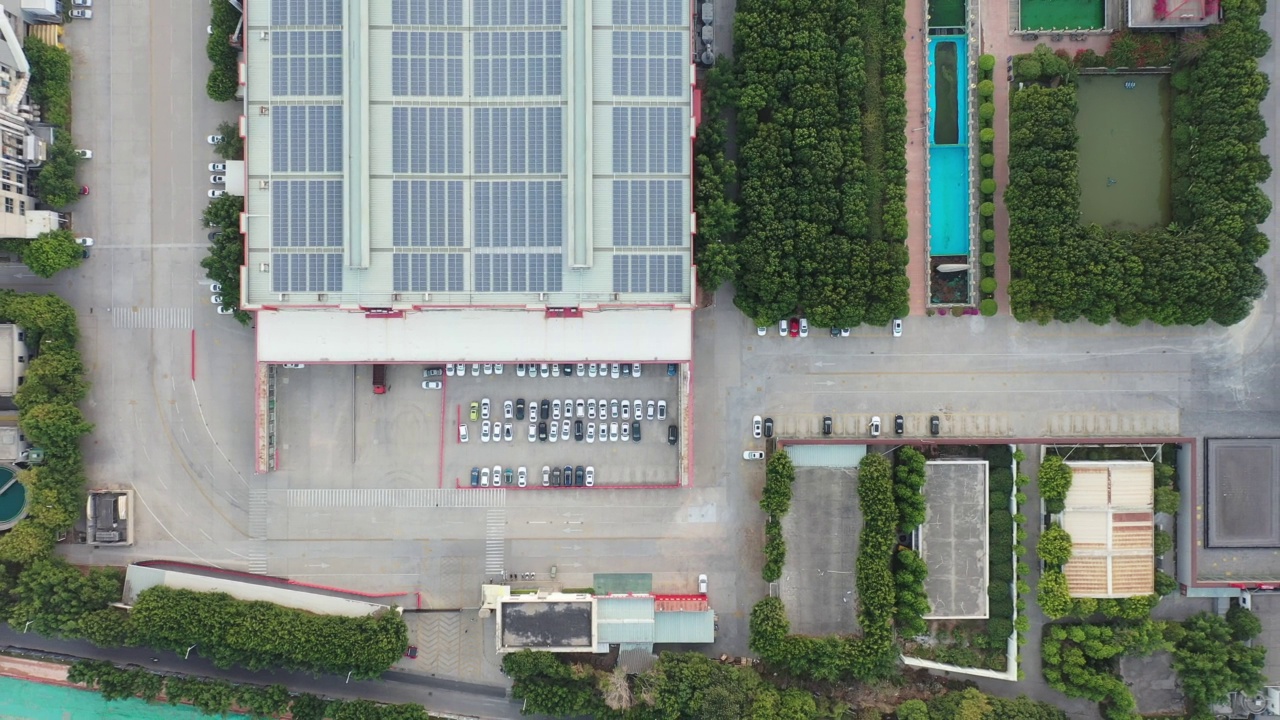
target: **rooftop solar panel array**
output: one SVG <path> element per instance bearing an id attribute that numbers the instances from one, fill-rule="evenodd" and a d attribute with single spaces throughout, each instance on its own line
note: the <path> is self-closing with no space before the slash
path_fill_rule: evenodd
<path id="1" fill-rule="evenodd" d="M 463 159 L 463 108 L 421 107 L 392 107 L 392 170 L 398 174 L 459 174 L 464 172 Z"/>
<path id="2" fill-rule="evenodd" d="M 341 292 L 343 285 L 343 255 L 339 253 L 306 253 L 296 254 L 274 253 L 271 260 L 272 291 L 277 293 L 298 292 L 314 293 Z"/>
<path id="3" fill-rule="evenodd" d="M 683 222 L 691 204 L 685 194 L 686 180 L 614 180 L 613 185 L 613 244 L 618 247 L 641 246 L 684 246 L 687 239 Z"/>
<path id="4" fill-rule="evenodd" d="M 338 247 L 342 245 L 343 219 L 343 182 L 339 180 L 276 180 L 271 185 L 272 247 Z"/>
<path id="5" fill-rule="evenodd" d="M 562 173 L 563 149 L 562 107 L 494 107 L 473 109 L 473 161 L 475 174 L 557 174 Z"/>
<path id="6" fill-rule="evenodd" d="M 476 32 L 473 36 L 473 60 L 474 96 L 479 97 L 556 96 L 562 95 L 562 35 L 560 31 L 532 32 L 516 31 L 512 32 Z"/>
<path id="7" fill-rule="evenodd" d="M 473 23 L 478 26 L 555 26 L 562 25 L 562 0 L 473 0 Z"/>
<path id="8" fill-rule="evenodd" d="M 473 291 L 478 292 L 561 292 L 563 280 L 563 259 L 561 254 L 532 252 L 514 253 L 509 252 L 499 253 L 477 252 L 472 254 L 473 270 Z"/>
<path id="9" fill-rule="evenodd" d="M 343 82 L 342 33 L 337 30 L 318 31 L 279 31 L 271 34 L 272 56 L 272 94 L 276 96 L 337 96 L 342 94 Z"/>
<path id="10" fill-rule="evenodd" d="M 397 25 L 413 25 L 454 26 L 463 25 L 463 7 L 462 0 L 392 0 L 392 24 Z"/>
<path id="11" fill-rule="evenodd" d="M 687 34 L 679 32 L 636 32 L 614 31 L 613 39 L 612 93 L 617 96 L 682 97 L 687 82 L 686 69 L 689 51 Z"/>
<path id="12" fill-rule="evenodd" d="M 688 110 L 678 107 L 627 107 L 613 107 L 613 172 L 618 173 L 641 173 L 646 174 L 667 173 L 687 175 L 684 158 L 688 143 Z"/>
<path id="13" fill-rule="evenodd" d="M 395 292 L 464 292 L 464 259 L 462 253 L 393 253 L 393 284 Z"/>
<path id="14" fill-rule="evenodd" d="M 334 26 L 343 24 L 342 0 L 272 0 L 272 8 L 271 25 L 276 26 L 299 25 L 320 26 Z"/>
<path id="15" fill-rule="evenodd" d="M 460 247 L 464 246 L 463 207 L 464 182 L 460 181 L 409 181 L 397 180 L 392 183 L 392 243 L 394 247 Z"/>
<path id="16" fill-rule="evenodd" d="M 414 32 L 398 31 L 392 33 L 392 91 L 394 96 L 435 97 L 460 97 L 463 93 L 463 34 L 459 32 Z"/>
<path id="17" fill-rule="evenodd" d="M 497 247 L 561 247 L 564 242 L 564 186 L 562 181 L 515 181 L 511 182 L 476 182 L 474 186 L 473 206 L 474 210 L 473 243 L 474 248 Z"/>
<path id="18" fill-rule="evenodd" d="M 653 26 L 667 25 L 671 26 L 688 27 L 689 21 L 686 0 L 612 0 L 612 19 L 614 25 Z"/>
<path id="19" fill-rule="evenodd" d="M 343 147 L 344 143 L 342 109 L 341 105 L 311 106 L 295 106 L 280 105 L 271 107 L 272 136 L 272 172 L 339 173 L 343 168 Z"/>
<path id="20" fill-rule="evenodd" d="M 686 258 L 682 255 L 613 255 L 613 291 L 617 293 L 683 293 L 683 281 Z"/>

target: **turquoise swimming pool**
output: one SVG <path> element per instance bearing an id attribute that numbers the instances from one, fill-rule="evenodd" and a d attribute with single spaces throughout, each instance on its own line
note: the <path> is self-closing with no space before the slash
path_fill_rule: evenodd
<path id="1" fill-rule="evenodd" d="M 9 720 L 194 720 L 210 717 L 188 706 L 172 706 L 165 704 L 151 704 L 135 699 L 108 702 L 97 692 L 0 677 L 0 717 Z M 245 715 L 229 714 L 221 717 L 248 719 Z"/>
<path id="2" fill-rule="evenodd" d="M 967 40 L 962 34 L 929 37 L 930 106 L 929 125 L 929 242 L 931 256 L 955 256 L 968 255 L 970 250 L 970 163 L 968 129 L 968 87 Z"/>

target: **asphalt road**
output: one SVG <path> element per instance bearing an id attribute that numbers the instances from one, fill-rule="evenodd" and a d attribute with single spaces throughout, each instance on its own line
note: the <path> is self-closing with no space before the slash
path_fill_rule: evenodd
<path id="1" fill-rule="evenodd" d="M 343 676 L 323 675 L 318 676 L 294 672 L 254 672 L 239 668 L 221 669 L 198 655 L 198 648 L 186 661 L 179 655 L 142 648 L 99 648 L 87 642 L 51 639 L 31 633 L 25 634 L 7 625 L 0 625 L 0 651 L 25 654 L 51 654 L 66 657 L 110 660 L 118 665 L 134 664 L 156 672 L 219 678 L 234 682 L 265 685 L 281 684 L 296 692 L 304 692 L 331 698 L 353 699 L 362 698 L 388 703 L 418 703 L 435 712 L 497 719 L 520 718 L 520 704 L 507 700 L 504 689 L 440 679 L 399 672 L 387 672 L 377 681 L 346 681 Z"/>

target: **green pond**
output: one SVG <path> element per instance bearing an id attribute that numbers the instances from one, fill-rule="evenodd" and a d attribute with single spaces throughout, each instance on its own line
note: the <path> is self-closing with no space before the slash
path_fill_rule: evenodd
<path id="1" fill-rule="evenodd" d="M 211 717 L 187 706 L 172 706 L 165 704 L 151 704 L 135 699 L 108 702 L 97 692 L 0 677 L 0 720 L 185 720 L 206 719 Z M 219 717 L 229 718 L 248 718 L 244 715 L 231 714 Z"/>
<path id="2" fill-rule="evenodd" d="M 1170 91 L 1168 75 L 1082 75 L 1078 81 L 1078 113 L 1077 118 L 1081 221 L 1118 229 L 1137 230 L 1167 224 L 1170 219 Z"/>
<path id="3" fill-rule="evenodd" d="M 5 467 L 0 467 L 0 490 L 8 486 L 7 490 L 0 494 L 0 523 L 8 522 L 15 519 L 23 509 L 26 498 L 25 486 L 20 483 L 9 484 L 15 474 L 12 469 Z"/>

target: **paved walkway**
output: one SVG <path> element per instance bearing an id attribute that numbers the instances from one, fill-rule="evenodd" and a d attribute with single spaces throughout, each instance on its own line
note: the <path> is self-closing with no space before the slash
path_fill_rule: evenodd
<path id="1" fill-rule="evenodd" d="M 906 199 L 908 222 L 907 246 L 909 253 L 907 272 L 910 283 L 910 315 L 924 315 L 930 291 L 929 282 L 927 223 L 927 153 L 926 70 L 925 57 L 927 45 L 924 29 L 926 2 L 908 2 L 906 8 L 905 52 L 906 68 L 905 80 L 907 113 L 906 130 L 908 142 L 906 149 L 907 174 Z"/>
<path id="2" fill-rule="evenodd" d="M 1012 79 L 1008 59 L 1014 55 L 1032 52 L 1037 44 L 1044 44 L 1054 49 L 1065 49 L 1072 54 L 1089 48 L 1100 54 L 1105 52 L 1110 42 L 1109 35 L 1088 35 L 1086 41 L 1052 41 L 1049 34 L 1041 34 L 1038 40 L 1024 40 L 1022 34 L 1010 35 L 1010 8 L 1008 0 L 994 0 L 981 5 L 981 22 L 982 52 L 995 56 L 997 63 L 994 73 L 995 89 L 994 100 L 996 113 L 994 120 L 995 139 L 994 143 L 996 192 L 995 241 L 997 290 L 995 296 L 1000 313 L 1009 313 L 1008 285 L 1010 278 L 1008 243 L 1009 220 L 1003 198 L 1008 181 L 1009 98 Z"/>

